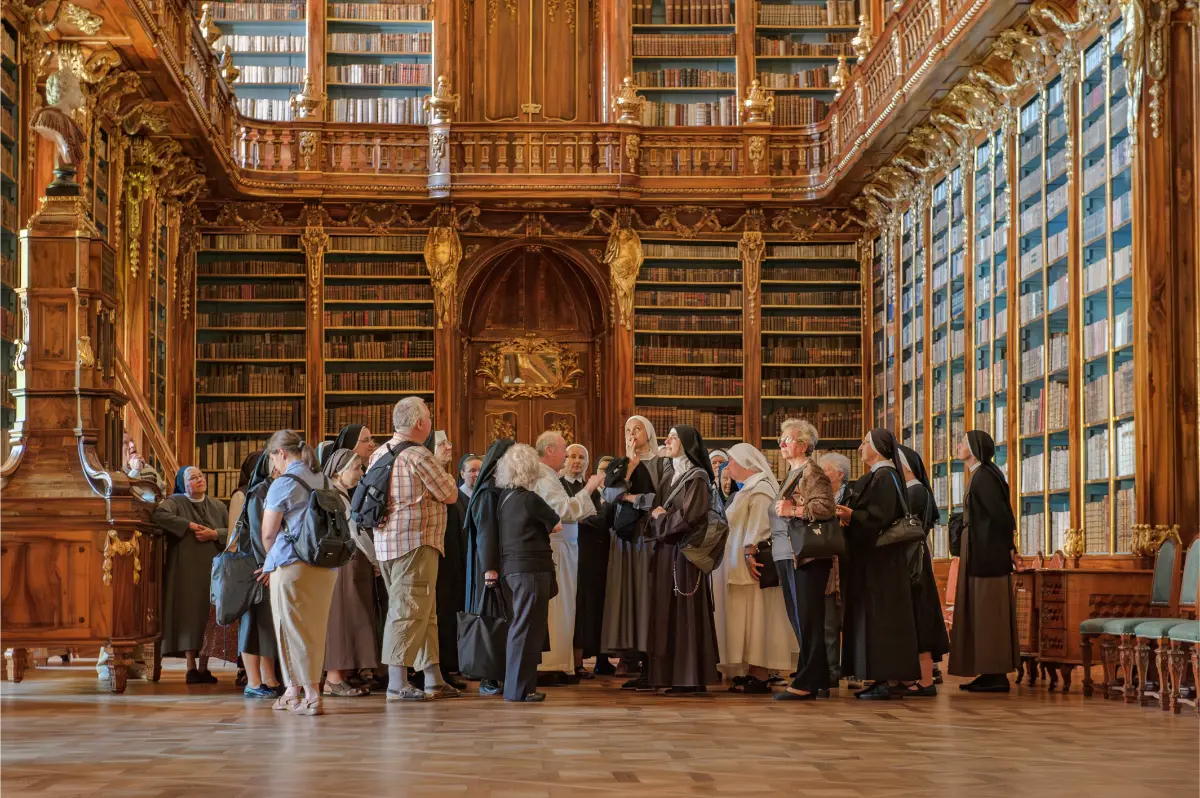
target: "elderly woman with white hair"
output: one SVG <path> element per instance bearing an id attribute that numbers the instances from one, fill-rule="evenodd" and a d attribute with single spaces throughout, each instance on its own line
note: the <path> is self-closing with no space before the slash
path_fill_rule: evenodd
<path id="1" fill-rule="evenodd" d="M 507 644 L 504 697 L 508 701 L 543 701 L 546 695 L 536 691 L 538 667 L 547 638 L 550 600 L 558 593 L 550 535 L 561 528 L 558 515 L 534 489 L 541 475 L 541 466 L 536 450 L 526 444 L 513 444 L 500 460 L 496 472 L 496 486 L 503 490 L 497 503 L 496 523 L 481 530 L 480 555 L 485 571 L 485 583 L 490 590 L 501 585 L 511 608 Z"/>
<path id="2" fill-rule="evenodd" d="M 725 509 L 730 531 L 723 559 L 712 574 L 715 625 L 719 657 L 718 670 L 734 683 L 731 691 L 749 694 L 769 694 L 769 670 L 789 672 L 798 658 L 799 646 L 790 626 L 782 590 L 775 579 L 770 587 L 762 587 L 763 569 L 771 564 L 759 564 L 755 558 L 758 545 L 770 539 L 771 527 L 769 515 L 780 488 L 770 465 L 761 451 L 747 443 L 739 443 L 729 449 L 725 470 L 732 479 L 743 484 Z"/>
<path id="3" fill-rule="evenodd" d="M 218 681 L 207 668 L 207 657 L 199 656 L 203 648 L 210 607 L 210 578 L 213 559 L 222 551 L 228 537 L 228 515 L 224 504 L 207 495 L 207 483 L 204 471 L 194 466 L 187 466 L 176 472 L 175 493 L 154 509 L 152 521 L 166 532 L 167 555 L 164 582 L 162 655 L 166 657 L 186 656 L 187 662 L 186 683 L 191 684 L 210 684 Z"/>
<path id="4" fill-rule="evenodd" d="M 835 557 L 825 594 L 825 640 L 831 684 L 837 685 L 842 677 L 841 660 L 841 636 L 843 616 L 843 605 L 841 596 L 840 563 Z M 851 460 L 839 452 L 827 451 L 820 454 L 817 459 L 822 469 L 830 481 L 835 504 L 848 505 L 853 496 L 850 480 L 853 472 Z"/>

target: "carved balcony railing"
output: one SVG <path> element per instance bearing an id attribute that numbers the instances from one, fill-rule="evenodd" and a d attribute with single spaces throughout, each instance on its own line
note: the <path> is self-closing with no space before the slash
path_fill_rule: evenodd
<path id="1" fill-rule="evenodd" d="M 866 56 L 852 70 L 846 86 L 823 122 L 800 127 L 652 128 L 629 125 L 597 124 L 570 127 L 452 123 L 439 128 L 438 148 L 445 147 L 437 175 L 429 175 L 432 135 L 421 126 L 347 124 L 308 120 L 273 122 L 246 119 L 237 114 L 235 98 L 217 69 L 217 61 L 181 0 L 129 0 L 213 147 L 213 154 L 234 187 L 251 196 L 269 193 L 340 194 L 387 191 L 402 195 L 442 197 L 474 188 L 496 190 L 513 175 L 530 175 L 529 188 L 548 192 L 608 190 L 623 194 L 698 194 L 708 186 L 704 178 L 721 179 L 721 193 L 773 194 L 792 200 L 824 199 L 857 162 L 904 102 L 926 102 L 931 87 L 926 85 L 933 58 L 958 46 L 976 26 L 994 24 L 1009 11 L 985 0 L 908 0 L 889 17 Z"/>

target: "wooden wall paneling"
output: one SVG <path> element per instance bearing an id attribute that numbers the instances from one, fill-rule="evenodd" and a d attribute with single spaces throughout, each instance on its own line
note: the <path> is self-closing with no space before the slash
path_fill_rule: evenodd
<path id="1" fill-rule="evenodd" d="M 747 97 L 747 90 L 753 80 L 757 78 L 756 59 L 756 24 L 759 2 L 748 0 L 734 0 L 734 19 L 736 26 L 736 77 L 735 84 L 737 88 L 736 98 L 738 106 L 737 123 L 741 122 L 741 102 Z"/>
<path id="2" fill-rule="evenodd" d="M 531 27 L 531 45 L 534 49 L 530 86 L 529 102 L 541 106 L 541 112 L 530 113 L 530 121 L 581 123 L 591 122 L 591 93 L 590 54 L 592 23 L 591 0 L 530 0 L 530 7 L 535 13 Z"/>
<path id="3" fill-rule="evenodd" d="M 597 64 L 597 71 L 594 77 L 594 104 L 593 119 L 610 124 L 615 118 L 611 106 L 611 101 L 625 77 L 632 75 L 631 0 L 592 0 L 598 16 L 597 34 L 595 38 L 593 62 Z"/>
<path id="4" fill-rule="evenodd" d="M 459 81 L 463 79 L 455 70 L 456 37 L 461 33 L 460 29 L 466 22 L 465 16 L 470 4 L 468 0 L 432 2 L 433 36 L 433 71 L 431 79 L 435 87 L 439 76 L 449 77 L 454 91 L 462 94 L 462 85 Z"/>
<path id="5" fill-rule="evenodd" d="M 306 67 L 312 88 L 323 100 L 328 97 L 326 70 L 326 18 L 327 0 L 306 0 Z M 321 116 L 328 118 L 324 107 Z"/>
<path id="6" fill-rule="evenodd" d="M 1199 533 L 1191 525 L 1200 515 L 1200 422 L 1197 405 L 1200 401 L 1200 319 L 1200 291 L 1196 285 L 1200 275 L 1200 109 L 1200 10 L 1193 6 L 1180 11 L 1170 29 L 1170 79 L 1167 86 L 1169 134 L 1174 144 L 1176 186 L 1172 194 L 1178 210 L 1169 217 L 1179 222 L 1175 232 L 1180 278 L 1175 293 L 1180 322 L 1180 365 L 1177 389 L 1179 397 L 1179 435 L 1181 455 L 1178 473 L 1179 502 L 1174 523 L 1180 523 L 1184 543 L 1188 544 Z M 1139 460 L 1139 474 L 1148 474 Z"/>
<path id="7" fill-rule="evenodd" d="M 472 6 L 472 40 L 473 60 L 478 69 L 472 76 L 472 98 L 476 122 L 514 122 L 521 119 L 521 76 L 528 74 L 530 53 L 527 46 L 528 36 L 521 37 L 522 29 L 519 21 L 517 3 L 502 5 L 498 2 L 475 2 Z M 501 155 L 497 152 L 497 165 Z"/>

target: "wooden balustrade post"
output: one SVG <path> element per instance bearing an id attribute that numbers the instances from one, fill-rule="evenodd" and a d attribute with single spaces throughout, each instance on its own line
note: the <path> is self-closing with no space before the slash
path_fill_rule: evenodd
<path id="1" fill-rule="evenodd" d="M 598 4 L 599 27 L 597 36 L 598 50 L 596 85 L 597 119 L 604 123 L 616 122 L 617 113 L 612 106 L 612 100 L 619 90 L 625 77 L 632 77 L 632 55 L 630 34 L 632 22 L 630 0 L 592 0 Z"/>
<path id="2" fill-rule="evenodd" d="M 307 38 L 306 55 L 306 70 L 312 89 L 321 102 L 320 112 L 315 117 L 321 119 L 326 118 L 324 103 L 327 96 L 327 79 L 325 66 L 326 50 L 326 0 L 306 0 L 306 34 Z"/>

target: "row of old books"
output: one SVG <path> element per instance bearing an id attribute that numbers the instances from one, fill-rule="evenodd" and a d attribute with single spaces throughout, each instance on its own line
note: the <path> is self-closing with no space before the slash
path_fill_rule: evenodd
<path id="1" fill-rule="evenodd" d="M 706 332 L 739 332 L 742 328 L 740 315 L 704 315 L 700 316 L 660 315 L 638 312 L 636 320 L 637 331 Z"/>
<path id="2" fill-rule="evenodd" d="M 740 439 L 744 436 L 743 420 L 741 414 L 717 410 L 707 410 L 670 406 L 637 406 L 634 410 L 634 415 L 640 415 L 648 419 L 655 428 L 664 434 L 676 425 L 685 424 L 692 426 L 705 438 L 724 439 Z"/>
<path id="3" fill-rule="evenodd" d="M 242 2 L 209 2 L 208 5 L 214 20 L 221 21 L 288 21 L 305 19 L 305 2 Z"/>
<path id="4" fill-rule="evenodd" d="M 840 55 L 854 55 L 850 42 L 851 34 L 828 34 L 826 42 L 813 42 L 794 39 L 789 36 L 756 36 L 756 54 L 760 56 L 802 56 L 835 58 Z"/>
<path id="5" fill-rule="evenodd" d="M 325 389 L 331 391 L 429 391 L 433 388 L 432 371 L 376 371 L 325 373 Z"/>
<path id="6" fill-rule="evenodd" d="M 330 301 L 366 301 L 370 300 L 387 301 L 433 301 L 432 285 L 418 283 L 404 284 L 360 285 L 338 284 L 325 285 L 325 300 Z"/>
<path id="7" fill-rule="evenodd" d="M 771 248 L 768 255 L 772 258 L 807 259 L 825 260 L 830 259 L 858 259 L 858 247 L 856 242 L 843 243 L 806 244 L 792 245 L 778 245 Z M 856 272 L 852 279 L 857 279 Z"/>
<path id="8" fill-rule="evenodd" d="M 738 122 L 736 95 L 728 95 L 711 102 L 677 103 L 646 101 L 643 106 L 642 124 L 649 126 L 735 126 Z"/>
<path id="9" fill-rule="evenodd" d="M 17 44 L 15 38 L 6 26 L 0 29 L 0 53 L 14 61 L 17 61 Z"/>
<path id="10" fill-rule="evenodd" d="M 197 287 L 197 300 L 249 300 L 285 299 L 305 300 L 304 286 L 298 283 L 278 282 L 269 283 L 211 284 L 202 284 Z M 234 263 L 220 265 L 241 265 Z"/>
<path id="11" fill-rule="evenodd" d="M 640 363 L 673 364 L 735 365 L 741 367 L 743 350 L 739 348 L 703 348 L 671 346 L 652 346 L 640 345 L 635 347 L 635 361 Z"/>
<path id="12" fill-rule="evenodd" d="M 358 311 L 352 310 L 324 310 L 324 323 L 327 328 L 342 327 L 385 327 L 389 326 L 404 327 L 432 327 L 434 320 L 432 310 L 379 309 Z"/>
<path id="13" fill-rule="evenodd" d="M 346 123 L 379 124 L 410 124 L 423 125 L 427 123 L 428 119 L 420 97 L 379 97 L 362 99 L 350 98 L 334 98 L 329 101 L 331 121 Z"/>
<path id="14" fill-rule="evenodd" d="M 832 439 L 857 439 L 863 435 L 863 417 L 861 409 L 844 409 L 836 405 L 831 410 L 819 405 L 815 408 L 811 407 L 797 408 L 777 407 L 769 414 L 764 414 L 762 431 L 764 436 L 779 436 L 782 422 L 791 418 L 803 418 L 813 423 L 817 430 L 819 438 Z"/>
<path id="15" fill-rule="evenodd" d="M 682 244 L 654 242 L 644 243 L 643 249 L 646 259 L 659 258 L 666 259 L 707 260 L 716 259 L 735 260 L 739 259 L 738 251 L 736 246 L 724 244 Z"/>
<path id="16" fill-rule="evenodd" d="M 359 85 L 387 85 L 426 86 L 431 85 L 431 64 L 351 64 L 347 65 L 328 65 L 328 79 L 330 83 L 351 83 Z"/>
<path id="17" fill-rule="evenodd" d="M 362 424 L 378 434 L 393 429 L 392 416 L 395 401 L 387 403 L 358 403 L 325 407 L 325 435 L 336 435 L 347 424 Z"/>
<path id="18" fill-rule="evenodd" d="M 236 96 L 236 102 L 239 113 L 243 116 L 266 121 L 290 121 L 292 117 L 292 112 L 289 100 L 265 98 L 259 98 Z"/>
<path id="19" fill-rule="evenodd" d="M 432 33 L 421 33 L 329 33 L 327 40 L 327 47 L 329 52 L 416 54 L 424 55 L 432 53 L 433 43 Z"/>
<path id="20" fill-rule="evenodd" d="M 645 396 L 714 396 L 736 398 L 742 394 L 743 382 L 740 378 L 727 378 L 698 375 L 675 375 L 635 374 L 634 381 L 635 394 Z"/>
<path id="21" fill-rule="evenodd" d="M 810 305 L 841 305 L 858 307 L 860 300 L 860 292 L 856 290 L 844 290 L 842 291 L 775 291 L 763 292 L 762 301 L 763 305 L 789 305 L 799 307 Z"/>
<path id="22" fill-rule="evenodd" d="M 733 56 L 736 52 L 736 36 L 732 34 L 633 34 L 633 56 L 661 56 L 665 57 L 682 56 Z"/>
<path id="23" fill-rule="evenodd" d="M 234 313 L 220 312 L 197 312 L 196 317 L 197 327 L 214 329 L 223 328 L 260 328 L 273 329 L 290 327 L 304 328 L 306 323 L 304 310 L 290 311 L 266 312 L 262 311 Z"/>
<path id="24" fill-rule="evenodd" d="M 736 88 L 736 73 L 717 70 L 692 68 L 674 68 L 635 72 L 633 76 L 634 83 L 640 88 Z"/>
<path id="25" fill-rule="evenodd" d="M 331 251 L 357 251 L 419 253 L 423 250 L 427 237 L 423 235 L 346 236 L 334 235 L 329 238 Z M 410 262 L 390 263 L 388 267 L 394 269 L 404 269 L 403 274 L 409 274 L 411 269 L 416 268 L 415 274 L 420 274 L 420 265 Z M 326 273 L 336 273 L 330 268 Z M 369 266 L 374 264 L 363 264 Z"/>
<path id="26" fill-rule="evenodd" d="M 261 53 L 302 55 L 306 52 L 307 36 L 274 35 L 224 34 L 217 41 L 213 48 L 218 52 L 223 52 L 225 46 L 229 46 L 236 54 L 257 54 Z"/>
<path id="27" fill-rule="evenodd" d="M 769 337 L 764 338 L 762 350 L 762 359 L 764 363 L 795 365 L 853 365 L 861 362 L 861 349 L 847 342 L 841 342 L 842 346 L 838 346 L 839 340 L 835 339 L 825 346 L 797 347 L 792 339 L 780 339 Z"/>
<path id="28" fill-rule="evenodd" d="M 835 26 L 847 26 L 856 24 L 856 0 L 826 0 L 823 5 L 818 4 L 796 5 L 760 2 L 758 6 L 758 24 L 762 25 L 808 27 Z"/>
<path id="29" fill-rule="evenodd" d="M 784 126 L 794 126 L 815 124 L 824 120 L 828 112 L 829 103 L 813 97 L 793 96 L 776 96 L 775 101 L 775 109 L 772 121 L 777 125 Z"/>
<path id="30" fill-rule="evenodd" d="M 341 335 L 332 335 L 325 341 L 323 350 L 325 358 L 344 359 L 400 359 L 433 358 L 434 345 L 431 337 L 394 333 L 389 335 L 375 334 Z"/>
<path id="31" fill-rule="evenodd" d="M 240 73 L 234 84 L 280 84 L 285 85 L 302 83 L 306 73 L 306 68 L 301 66 L 250 65 L 240 66 Z"/>
<path id="32" fill-rule="evenodd" d="M 251 364 L 243 366 L 216 365 L 210 368 L 207 373 L 198 374 L 196 378 L 196 389 L 199 394 L 259 394 L 282 393 L 303 393 L 305 385 L 305 370 L 303 366 L 296 365 L 271 366 Z"/>
<path id="33" fill-rule="evenodd" d="M 334 262 L 326 261 L 325 272 L 327 276 L 348 276 L 420 277 L 426 274 L 423 264 L 411 261 L 347 262 Z M 345 238 L 345 248 L 365 248 L 371 244 L 370 240 L 364 241 L 357 238 L 341 237 L 335 236 L 334 239 Z M 415 237 L 401 237 L 406 240 L 410 238 L 422 240 L 420 246 L 423 246 L 423 239 Z"/>
<path id="34" fill-rule="evenodd" d="M 269 438 L 263 437 L 244 437 L 224 439 L 213 439 L 197 447 L 198 465 L 201 469 L 239 469 L 246 457 L 265 448 Z"/>
<path id="35" fill-rule="evenodd" d="M 299 237 L 294 235 L 284 235 L 260 233 L 244 233 L 242 234 L 203 234 L 202 239 L 202 248 L 208 250 L 266 250 L 299 249 Z"/>
<path id="36" fill-rule="evenodd" d="M 307 354 L 304 334 L 280 334 L 265 333 L 254 335 L 232 335 L 221 341 L 197 341 L 197 357 L 203 359 L 304 359 Z"/>
<path id="37" fill-rule="evenodd" d="M 215 276 L 269 276 L 292 275 L 299 277 L 305 277 L 305 264 L 292 261 L 264 260 L 232 260 L 230 261 L 212 261 L 201 263 L 197 266 L 198 277 Z"/>
<path id="38" fill-rule="evenodd" d="M 655 306 L 725 307 L 741 309 L 743 291 L 739 288 L 725 291 L 701 291 L 695 292 L 660 290 L 635 290 L 635 306 Z"/>
<path id="39" fill-rule="evenodd" d="M 764 396 L 817 396 L 862 397 L 862 376 L 841 375 L 839 376 L 768 378 L 762 379 L 762 392 Z"/>
<path id="40" fill-rule="evenodd" d="M 378 3 L 329 3 L 327 9 L 328 19 L 341 19 L 384 21 L 425 21 L 430 19 L 430 5 L 426 3 L 380 2 Z"/>
<path id="41" fill-rule="evenodd" d="M 830 88 L 830 81 L 833 71 L 833 67 L 821 67 L 805 70 L 799 70 L 789 73 L 782 73 L 763 71 L 759 72 L 758 77 L 763 88 L 770 89 L 803 88 Z"/>
<path id="42" fill-rule="evenodd" d="M 196 415 L 197 431 L 263 431 L 299 427 L 303 422 L 303 400 L 241 400 L 202 402 L 196 405 Z"/>
<path id="43" fill-rule="evenodd" d="M 698 25 L 732 25 L 734 21 L 731 0 L 658 0 L 633 0 L 632 7 L 633 24 L 655 24 L 661 21 L 667 24 Z"/>
<path id="44" fill-rule="evenodd" d="M 660 267 L 643 267 L 639 273 L 638 279 L 647 282 L 662 282 L 719 283 L 740 282 L 742 278 L 741 270 L 735 268 L 727 269 Z"/>
<path id="45" fill-rule="evenodd" d="M 837 315 L 764 315 L 761 328 L 765 332 L 857 332 L 861 330 L 861 322 L 857 316 Z"/>
<path id="46" fill-rule="evenodd" d="M 859 281 L 858 269 L 854 267 L 825 267 L 827 268 L 774 266 L 764 270 L 762 277 L 767 281 L 794 281 L 799 282 L 822 281 L 834 282 L 841 281 Z"/>

